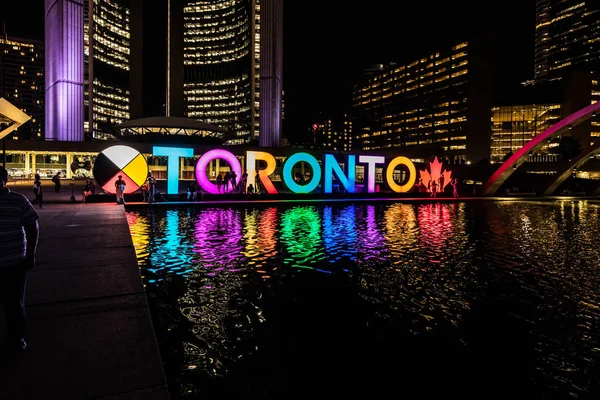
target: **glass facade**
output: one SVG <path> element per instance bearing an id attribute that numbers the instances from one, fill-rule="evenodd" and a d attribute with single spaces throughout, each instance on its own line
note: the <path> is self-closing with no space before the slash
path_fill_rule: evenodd
<path id="1" fill-rule="evenodd" d="M 597 66 L 600 59 L 600 5 L 597 1 L 565 0 L 556 1 L 550 0 L 536 0 L 535 56 L 535 81 L 560 78 L 566 68 L 587 64 L 585 69 L 592 69 Z"/>
<path id="2" fill-rule="evenodd" d="M 130 11 L 126 0 L 93 0 L 86 3 L 84 37 L 86 72 L 85 108 L 86 112 L 85 129 L 88 136 L 99 139 L 110 137 L 113 126 L 124 122 L 130 119 L 130 99 L 129 82 L 130 60 Z"/>
<path id="3" fill-rule="evenodd" d="M 4 96 L 7 100 L 33 118 L 13 132 L 11 136 L 14 140 L 44 139 L 44 106 L 45 102 L 44 47 L 44 42 L 10 37 L 5 39 L 0 36 L 0 61 L 2 65 L 3 72 L 0 76 L 0 90 L 4 89 L 4 93 L 0 93 L 0 97 Z"/>
<path id="4" fill-rule="evenodd" d="M 491 162 L 503 162 L 508 156 L 522 147 L 536 136 L 562 119 L 562 106 L 558 104 L 534 104 L 530 105 L 517 105 L 492 107 L 492 129 Z M 559 155 L 552 150 L 557 143 L 549 142 L 540 149 L 539 153 L 530 155 L 531 161 L 546 162 L 556 161 Z"/>
<path id="5" fill-rule="evenodd" d="M 260 0 L 204 0 L 188 2 L 184 9 L 183 57 L 184 69 L 184 116 L 214 125 L 235 135 L 231 144 L 243 143 L 258 136 L 260 68 Z"/>
<path id="6" fill-rule="evenodd" d="M 355 86 L 353 94 L 353 107 L 359 123 L 355 127 L 355 147 L 365 150 L 369 150 L 395 147 L 411 148 L 440 146 L 452 162 L 465 162 L 467 157 L 467 116 L 469 95 L 467 81 L 472 74 L 470 70 L 470 47 L 467 42 L 463 42 L 442 53 L 431 54 L 404 65 L 379 66 L 368 74 L 364 83 Z"/>

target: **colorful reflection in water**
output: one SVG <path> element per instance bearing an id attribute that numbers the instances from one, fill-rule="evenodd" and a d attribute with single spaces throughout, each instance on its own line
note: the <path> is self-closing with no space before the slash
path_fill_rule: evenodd
<path id="1" fill-rule="evenodd" d="M 599 207 L 586 202 L 518 203 L 474 202 L 470 203 L 390 204 L 358 204 L 169 210 L 153 209 L 128 213 L 128 221 L 150 303 L 173 398 L 240 394 L 247 397 L 310 395 L 316 386 L 332 395 L 384 395 L 390 391 L 429 394 L 482 394 L 491 387 L 507 398 L 516 394 L 530 398 L 593 397 L 600 394 L 600 334 Z"/>

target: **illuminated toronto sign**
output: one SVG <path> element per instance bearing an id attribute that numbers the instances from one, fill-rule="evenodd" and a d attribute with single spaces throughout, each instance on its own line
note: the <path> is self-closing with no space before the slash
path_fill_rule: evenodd
<path id="1" fill-rule="evenodd" d="M 380 167 L 384 170 L 383 177 L 389 188 L 395 193 L 406 193 L 414 187 L 417 177 L 417 172 L 414 164 L 408 157 L 400 156 L 388 160 L 383 156 L 361 155 L 348 154 L 341 162 L 334 154 L 324 154 L 322 161 L 307 152 L 299 152 L 288 156 L 283 165 L 281 178 L 285 186 L 293 193 L 312 193 L 322 184 L 322 192 L 328 194 L 333 193 L 335 184 L 348 193 L 357 192 L 356 177 L 356 168 L 361 165 L 365 171 L 364 185 L 368 193 L 376 193 L 376 169 Z M 109 193 L 115 194 L 114 181 L 121 174 L 128 182 L 125 193 L 131 193 L 139 189 L 148 176 L 148 165 L 146 159 L 136 150 L 130 147 L 121 145 L 109 147 L 99 154 L 94 166 L 94 176 L 102 188 Z M 268 194 L 277 194 L 278 192 L 270 177 L 276 170 L 276 161 L 273 155 L 264 151 L 245 151 L 247 185 L 256 186 L 258 180 Z M 242 164 L 235 154 L 225 149 L 213 149 L 201 155 L 195 166 L 195 176 L 198 183 L 207 193 L 218 194 L 220 189 L 206 175 L 211 161 L 222 160 L 226 162 L 239 179 L 243 171 Z M 154 146 L 153 155 L 167 158 L 167 194 L 179 194 L 180 158 L 192 158 L 194 154 L 193 148 Z M 313 172 L 309 175 L 299 177 L 296 168 L 299 163 L 306 163 Z M 437 179 L 438 175 L 450 177 L 448 171 L 441 172 L 434 168 L 432 164 L 432 173 L 429 179 Z M 395 177 L 398 170 L 404 171 L 403 182 L 397 182 Z M 267 166 L 257 170 L 257 164 L 260 160 Z M 423 180 L 425 171 L 420 171 Z"/>

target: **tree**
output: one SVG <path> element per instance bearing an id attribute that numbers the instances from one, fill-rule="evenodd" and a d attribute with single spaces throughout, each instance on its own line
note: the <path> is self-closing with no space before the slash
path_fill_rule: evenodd
<path id="1" fill-rule="evenodd" d="M 582 148 L 578 137 L 570 136 L 562 136 L 559 142 L 558 149 L 559 158 L 564 161 L 565 160 L 570 160 L 581 152 Z"/>

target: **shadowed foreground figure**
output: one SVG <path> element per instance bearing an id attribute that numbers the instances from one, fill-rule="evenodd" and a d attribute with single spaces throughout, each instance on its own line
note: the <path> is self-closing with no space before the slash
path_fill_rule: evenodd
<path id="1" fill-rule="evenodd" d="M 30 202 L 25 196 L 10 191 L 6 184 L 8 180 L 8 174 L 6 169 L 0 166 L 0 298 L 5 310 L 9 344 L 16 350 L 24 351 L 28 348 L 25 341 L 26 321 L 25 305 L 26 273 L 35 266 L 35 254 L 37 246 L 39 230 L 38 221 L 39 217 Z"/>

